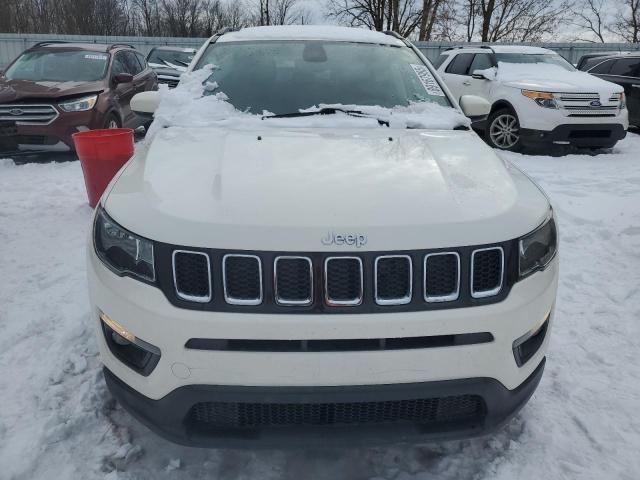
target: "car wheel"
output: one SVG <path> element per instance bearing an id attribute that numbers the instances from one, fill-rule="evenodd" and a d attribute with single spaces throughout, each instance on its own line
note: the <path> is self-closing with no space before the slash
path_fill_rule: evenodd
<path id="1" fill-rule="evenodd" d="M 521 149 L 520 126 L 518 118 L 515 112 L 510 109 L 502 109 L 494 112 L 489 116 L 485 136 L 486 140 L 492 147 L 504 150 L 515 151 Z"/>
<path id="2" fill-rule="evenodd" d="M 118 118 L 115 115 L 111 114 L 107 119 L 105 123 L 105 129 L 110 129 L 121 128 L 120 122 Z"/>

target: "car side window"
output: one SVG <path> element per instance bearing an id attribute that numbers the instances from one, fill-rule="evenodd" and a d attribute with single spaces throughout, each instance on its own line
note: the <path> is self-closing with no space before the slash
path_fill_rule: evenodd
<path id="1" fill-rule="evenodd" d="M 483 54 L 476 54 L 473 60 L 469 69 L 469 73 L 473 74 L 474 71 L 479 70 L 483 70 L 488 69 L 494 66 L 492 59 L 490 54 L 481 53 Z"/>
<path id="2" fill-rule="evenodd" d="M 441 54 L 437 59 L 432 62 L 433 67 L 437 70 L 449 57 L 449 56 L 445 54 Z"/>
<path id="3" fill-rule="evenodd" d="M 129 73 L 123 54 L 120 52 L 115 55 L 112 65 L 112 69 L 111 71 L 112 77 L 122 73 Z"/>
<path id="4" fill-rule="evenodd" d="M 141 53 L 136 52 L 135 54 L 141 66 L 142 70 L 144 70 L 147 68 L 147 64 L 146 59 Z"/>
<path id="5" fill-rule="evenodd" d="M 473 60 L 474 54 L 472 53 L 461 53 L 456 56 L 450 63 L 447 67 L 446 73 L 449 73 L 459 75 L 468 75 L 469 68 Z"/>
<path id="6" fill-rule="evenodd" d="M 127 67 L 127 73 L 130 73 L 135 76 L 141 72 L 142 68 L 134 52 L 129 51 L 121 52 L 124 58 L 124 61 Z"/>
<path id="7" fill-rule="evenodd" d="M 610 74 L 614 75 L 630 77 L 637 77 L 640 75 L 639 68 L 639 64 L 640 60 L 635 58 L 629 59 L 620 59 L 616 60 L 614 65 L 612 66 Z"/>
<path id="8" fill-rule="evenodd" d="M 589 69 L 589 73 L 602 74 L 609 74 L 613 65 L 615 61 L 616 60 L 607 60 L 597 65 L 590 70 Z"/>

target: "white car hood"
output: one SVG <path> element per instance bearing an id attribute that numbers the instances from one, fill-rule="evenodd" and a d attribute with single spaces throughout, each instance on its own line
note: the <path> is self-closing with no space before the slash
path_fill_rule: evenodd
<path id="1" fill-rule="evenodd" d="M 550 75 L 544 69 L 538 74 L 534 74 L 525 71 L 519 78 L 515 79 L 510 74 L 510 78 L 502 80 L 504 85 L 515 88 L 549 92 L 576 93 L 599 93 L 606 101 L 612 93 L 620 93 L 624 91 L 623 87 L 586 73 L 577 71 L 573 72 L 565 71 L 558 69 L 560 75 L 554 77 Z"/>
<path id="2" fill-rule="evenodd" d="M 521 173 L 498 158 L 475 133 L 464 131 L 391 130 L 383 128 L 342 130 L 324 129 L 282 129 L 266 128 L 260 131 L 218 128 L 182 129 L 176 127 L 159 131 L 149 147 L 143 146 L 114 183 L 105 203 L 106 210 L 117 222 L 135 233 L 154 240 L 184 246 L 234 249 L 288 251 L 315 251 L 355 249 L 343 246 L 325 246 L 321 241 L 328 233 L 365 235 L 368 241 L 362 250 L 396 250 L 447 247 L 490 243 L 515 238 L 529 232 L 543 221 L 549 207 L 546 197 Z"/>

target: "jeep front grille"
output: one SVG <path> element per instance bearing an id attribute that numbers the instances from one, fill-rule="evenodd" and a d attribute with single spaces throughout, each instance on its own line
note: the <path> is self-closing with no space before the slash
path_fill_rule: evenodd
<path id="1" fill-rule="evenodd" d="M 58 117 L 59 113 L 52 105 L 46 104 L 0 104 L 0 121 L 14 121 L 19 123 L 34 124 L 39 124 L 46 125 L 51 123 Z"/>
<path id="2" fill-rule="evenodd" d="M 192 249 L 162 244 L 156 244 L 156 261 L 160 287 L 174 305 L 184 308 L 217 311 L 277 313 L 372 313 L 388 311 L 413 311 L 465 307 L 498 302 L 505 298 L 518 275 L 517 240 L 496 245 L 465 247 L 437 251 L 367 252 L 339 255 L 315 252 L 299 253 L 271 252 L 236 252 L 211 249 Z"/>

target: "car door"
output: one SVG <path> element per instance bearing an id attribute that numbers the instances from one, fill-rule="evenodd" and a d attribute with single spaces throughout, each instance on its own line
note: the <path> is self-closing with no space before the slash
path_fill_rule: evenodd
<path id="1" fill-rule="evenodd" d="M 131 63 L 131 61 L 126 55 L 127 51 L 119 51 L 114 56 L 111 71 L 111 80 L 114 90 L 114 97 L 117 102 L 123 126 L 129 127 L 133 119 L 133 113 L 130 107 L 130 102 L 136 92 L 136 88 L 134 82 L 120 83 L 116 83 L 114 79 L 118 74 L 125 73 L 134 75 L 135 69 Z"/>
<path id="2" fill-rule="evenodd" d="M 629 114 L 630 123 L 634 125 L 640 125 L 640 58 L 635 57 L 633 58 L 627 58 L 611 59 L 596 66 L 589 72 L 605 80 L 618 84 L 624 88 Z"/>
<path id="3" fill-rule="evenodd" d="M 458 53 L 453 58 L 446 66 L 441 76 L 457 101 L 465 93 L 467 85 L 464 83 L 470 83 L 470 78 L 468 74 L 469 68 L 474 58 L 475 54 L 473 53 Z"/>
<path id="4" fill-rule="evenodd" d="M 135 55 L 142 68 L 141 74 L 143 81 L 143 86 L 142 91 L 157 90 L 158 86 L 157 81 L 157 76 L 155 72 L 148 66 L 146 59 L 141 53 L 135 51 Z"/>
<path id="5" fill-rule="evenodd" d="M 460 95 L 477 95 L 490 101 L 490 96 L 492 84 L 492 80 L 482 79 L 477 79 L 472 76 L 475 71 L 482 70 L 487 70 L 496 66 L 493 55 L 489 53 L 476 53 L 467 73 L 467 78 L 463 83 L 463 93 Z"/>

